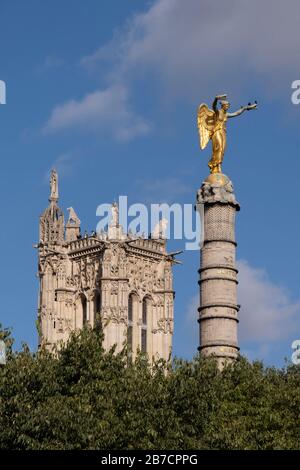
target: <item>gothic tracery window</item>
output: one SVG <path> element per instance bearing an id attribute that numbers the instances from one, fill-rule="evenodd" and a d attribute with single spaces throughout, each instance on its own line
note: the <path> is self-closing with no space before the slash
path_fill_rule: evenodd
<path id="1" fill-rule="evenodd" d="M 99 291 L 98 290 L 95 294 L 94 301 L 94 325 L 96 325 L 97 320 L 97 316 L 99 316 L 101 311 L 101 295 Z"/>
<path id="2" fill-rule="evenodd" d="M 101 305 L 101 297 L 99 292 L 97 292 L 95 296 L 95 314 L 100 313 Z"/>
<path id="3" fill-rule="evenodd" d="M 133 341 L 133 296 L 134 295 L 130 294 L 128 300 L 128 317 L 127 336 L 127 342 L 129 350 L 132 351 Z"/>
<path id="4" fill-rule="evenodd" d="M 147 351 L 147 329 L 148 311 L 149 299 L 145 298 L 143 299 L 142 308 L 142 318 L 141 337 L 141 349 L 142 353 L 146 353 Z"/>
<path id="5" fill-rule="evenodd" d="M 87 322 L 87 300 L 85 296 L 82 296 L 81 300 L 82 304 L 82 322 L 84 326 Z"/>

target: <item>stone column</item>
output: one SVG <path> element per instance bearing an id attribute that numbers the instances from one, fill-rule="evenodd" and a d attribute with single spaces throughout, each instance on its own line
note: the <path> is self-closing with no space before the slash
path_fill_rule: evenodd
<path id="1" fill-rule="evenodd" d="M 235 258 L 236 247 L 235 234 L 235 214 L 240 208 L 235 198 L 232 184 L 228 177 L 220 172 L 208 176 L 197 193 L 197 209 L 202 217 L 203 240 L 201 244 L 199 278 L 200 294 L 199 321 L 200 327 L 200 344 L 199 349 L 202 355 L 213 355 L 217 358 L 219 367 L 223 367 L 225 361 L 233 361 L 238 355 L 237 327 L 239 306 L 237 304 L 237 272 Z"/>

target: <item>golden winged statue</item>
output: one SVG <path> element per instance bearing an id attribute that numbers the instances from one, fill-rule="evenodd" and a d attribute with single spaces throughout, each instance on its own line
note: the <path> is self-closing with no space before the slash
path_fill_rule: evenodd
<path id="1" fill-rule="evenodd" d="M 256 100 L 253 105 L 249 102 L 247 106 L 241 106 L 235 113 L 229 113 L 228 110 L 231 104 L 226 100 L 227 94 L 222 95 L 216 95 L 212 105 L 212 110 L 205 104 L 201 104 L 198 109 L 198 126 L 200 141 L 200 146 L 203 151 L 211 139 L 212 143 L 212 156 L 208 164 L 211 173 L 221 173 L 222 171 L 221 165 L 223 161 L 226 145 L 226 123 L 227 119 L 241 115 L 244 111 L 258 108 Z M 220 100 L 221 107 L 217 107 Z"/>

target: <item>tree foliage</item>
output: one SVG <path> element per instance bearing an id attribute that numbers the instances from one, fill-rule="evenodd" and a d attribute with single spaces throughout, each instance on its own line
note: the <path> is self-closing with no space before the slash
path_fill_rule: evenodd
<path id="1" fill-rule="evenodd" d="M 13 352 L 11 335 L 8 330 L 0 330 L 0 339 L 4 339 L 8 347 L 7 364 L 0 367 L 0 449 L 7 449 L 173 449 L 177 450 L 198 449 L 299 449 L 300 371 L 296 366 L 288 366 L 282 369 L 266 368 L 261 362 L 250 363 L 243 357 L 220 373 L 214 360 L 195 357 L 192 361 L 174 360 L 172 364 L 159 361 L 150 367 L 145 356 L 139 355 L 133 364 L 128 359 L 126 349 L 117 354 L 113 349 L 107 353 L 103 351 L 101 329 L 84 328 L 80 333 L 73 334 L 68 343 L 53 355 L 42 349 L 33 355 L 25 344 L 21 352 Z"/>

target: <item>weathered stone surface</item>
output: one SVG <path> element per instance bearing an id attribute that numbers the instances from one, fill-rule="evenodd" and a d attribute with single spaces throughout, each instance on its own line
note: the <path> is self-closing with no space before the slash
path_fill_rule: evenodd
<path id="1" fill-rule="evenodd" d="M 239 210 L 239 205 L 235 197 L 234 191 L 232 183 L 229 178 L 225 175 L 220 173 L 215 174 L 211 175 L 203 182 L 201 187 L 197 193 L 197 203 L 214 203 L 218 202 L 222 204 L 226 204 L 230 203 L 236 206 L 236 210 Z"/>
<path id="2" fill-rule="evenodd" d="M 116 344 L 119 352 L 123 347 L 130 328 L 132 340 L 132 354 L 142 347 L 142 335 L 146 336 L 146 349 L 150 359 L 154 357 L 168 359 L 172 348 L 173 324 L 173 306 L 174 296 L 172 274 L 173 258 L 166 252 L 166 239 L 148 239 L 125 234 L 118 220 L 117 206 L 113 204 L 113 219 L 106 233 L 80 236 L 80 221 L 74 210 L 70 208 L 69 220 L 65 226 L 62 210 L 58 208 L 58 179 L 55 173 L 55 187 L 50 194 L 56 194 L 50 198 L 50 205 L 40 219 L 40 242 L 38 246 L 39 262 L 39 276 L 40 284 L 38 314 L 40 328 L 40 343 L 46 344 L 49 349 L 61 341 L 66 341 L 73 330 L 81 329 L 86 322 L 94 327 L 96 315 L 100 314 L 104 331 L 104 346 L 107 350 Z M 146 311 L 146 324 L 143 318 L 143 304 Z M 129 307 L 132 312 L 132 319 L 129 318 Z"/>
<path id="3" fill-rule="evenodd" d="M 232 184 L 227 176 L 220 174 L 208 176 L 197 193 L 197 204 L 201 204 L 204 208 L 203 212 L 204 236 L 201 252 L 199 273 L 200 299 L 199 315 L 200 333 L 200 344 L 199 349 L 203 355 L 216 355 L 221 368 L 225 361 L 236 359 L 239 350 L 237 336 L 238 313 L 239 307 L 237 303 L 237 272 L 235 261 L 236 244 L 235 239 L 235 214 L 239 207 L 235 197 Z"/>

